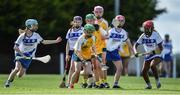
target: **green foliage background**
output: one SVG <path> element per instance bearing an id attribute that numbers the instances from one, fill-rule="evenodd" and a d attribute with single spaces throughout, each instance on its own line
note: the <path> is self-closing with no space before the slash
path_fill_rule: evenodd
<path id="1" fill-rule="evenodd" d="M 22 28 L 24 25 L 25 20 L 29 18 L 34 18 L 38 20 L 40 28 L 39 31 L 43 36 L 48 37 L 53 37 L 59 35 L 65 36 L 67 29 L 70 27 L 69 24 L 72 19 L 74 15 L 79 15 L 83 17 L 88 13 L 92 13 L 94 5 L 99 5 L 103 6 L 105 10 L 104 17 L 105 18 L 110 22 L 114 16 L 114 1 L 112 0 L 1 0 L 0 3 L 0 32 L 4 32 L 4 34 L 7 34 L 12 35 L 17 34 L 17 30 L 18 28 Z M 120 10 L 122 15 L 126 16 L 126 24 L 125 26 L 126 30 L 130 33 L 129 37 L 135 40 L 140 33 L 139 30 L 139 26 L 140 28 L 142 22 L 148 19 L 152 19 L 154 18 L 165 11 L 165 9 L 156 9 L 157 1 L 158 0 L 121 0 L 121 6 Z"/>
<path id="2" fill-rule="evenodd" d="M 0 49 L 0 64 L 0 73 L 8 73 L 13 66 L 12 64 L 13 62 L 14 52 L 13 50 L 14 42 L 17 38 L 19 34 L 17 30 L 20 28 L 24 28 L 24 23 L 26 19 L 30 18 L 34 18 L 38 20 L 39 24 L 39 28 L 38 33 L 45 39 L 56 39 L 56 37 L 60 36 L 64 39 L 60 44 L 44 46 L 40 45 L 38 48 L 36 55 L 38 56 L 42 56 L 49 53 L 53 57 L 50 63 L 46 65 L 38 64 L 32 64 L 32 73 L 58 73 L 59 67 L 58 62 L 59 64 L 59 53 L 65 51 L 65 46 L 66 42 L 65 37 L 67 31 L 71 26 L 69 25 L 71 20 L 72 20 L 73 16 L 78 15 L 82 16 L 84 18 L 87 13 L 92 13 L 94 6 L 99 5 L 103 6 L 105 11 L 104 13 L 104 17 L 110 23 L 113 18 L 115 17 L 114 12 L 114 0 L 0 0 L 0 40 L 1 44 Z M 124 28 L 129 32 L 129 36 L 132 40 L 136 40 L 141 33 L 139 30 L 139 28 L 144 21 L 148 19 L 153 19 L 164 12 L 165 12 L 165 9 L 156 9 L 157 4 L 157 0 L 121 0 L 120 5 L 120 13 L 126 17 L 126 22 Z M 38 68 L 37 67 L 43 68 L 43 70 Z"/>

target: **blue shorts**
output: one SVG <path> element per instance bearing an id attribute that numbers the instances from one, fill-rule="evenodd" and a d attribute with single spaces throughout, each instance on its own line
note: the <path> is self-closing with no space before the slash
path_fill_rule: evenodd
<path id="1" fill-rule="evenodd" d="M 155 58 L 159 58 L 162 59 L 161 55 L 159 54 L 149 54 L 151 55 L 146 55 L 145 57 L 145 61 L 149 61 Z"/>
<path id="2" fill-rule="evenodd" d="M 77 62 L 81 62 L 80 58 L 74 53 L 73 52 L 72 59 L 72 60 Z M 87 61 L 91 61 L 91 59 L 87 59 L 89 60 L 85 60 Z"/>
<path id="3" fill-rule="evenodd" d="M 17 60 L 15 59 L 14 62 L 19 61 L 21 64 L 23 68 L 28 69 L 30 64 L 31 64 L 32 60 L 33 59 L 21 59 Z M 30 52 L 24 53 L 23 53 L 25 56 L 30 57 L 31 57 L 31 56 L 35 50 L 35 49 Z M 22 56 L 18 53 L 16 53 L 15 56 L 15 58 L 18 56 Z"/>
<path id="4" fill-rule="evenodd" d="M 107 49 L 106 54 L 106 60 L 109 61 L 120 61 L 121 59 L 121 57 L 120 57 L 118 49 L 115 50 L 111 51 L 108 51 Z"/>
<path id="5" fill-rule="evenodd" d="M 69 56 L 73 56 L 74 51 L 73 50 L 69 50 L 68 54 Z"/>
<path id="6" fill-rule="evenodd" d="M 167 53 L 169 54 L 164 54 L 163 57 L 163 61 L 169 62 L 167 61 L 172 61 L 172 58 L 171 53 Z"/>

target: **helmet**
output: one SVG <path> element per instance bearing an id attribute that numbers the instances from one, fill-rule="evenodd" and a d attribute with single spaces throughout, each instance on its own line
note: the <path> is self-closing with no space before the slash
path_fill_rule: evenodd
<path id="1" fill-rule="evenodd" d="M 102 11 L 103 13 L 104 10 L 102 6 L 95 6 L 94 9 L 94 11 Z"/>
<path id="2" fill-rule="evenodd" d="M 144 22 L 142 26 L 143 26 L 144 29 L 152 29 L 153 30 L 154 29 L 154 25 L 152 21 L 153 20 L 148 20 Z"/>
<path id="3" fill-rule="evenodd" d="M 73 20 L 71 24 L 77 28 L 79 28 L 82 24 L 82 17 L 80 16 L 75 16 L 74 15 Z"/>
<path id="4" fill-rule="evenodd" d="M 95 19 L 97 18 L 93 15 L 95 14 L 87 14 L 86 17 L 86 19 Z"/>
<path id="5" fill-rule="evenodd" d="M 36 19 L 27 19 L 25 22 L 25 26 L 29 28 L 33 27 L 31 26 L 34 25 L 38 25 L 38 23 Z"/>
<path id="6" fill-rule="evenodd" d="M 103 15 L 104 11 L 103 7 L 101 6 L 95 6 L 94 9 L 93 13 L 94 13 L 97 18 L 97 19 L 101 19 Z"/>
<path id="7" fill-rule="evenodd" d="M 125 17 L 122 15 L 118 15 L 114 18 L 119 21 L 121 27 L 122 26 L 123 26 L 125 22 Z"/>
<path id="8" fill-rule="evenodd" d="M 82 17 L 80 16 L 74 16 L 73 19 L 73 21 L 82 21 Z"/>
<path id="9" fill-rule="evenodd" d="M 152 21 L 153 20 L 148 20 L 144 22 L 142 26 L 143 26 L 144 33 L 147 35 L 151 35 L 151 34 L 154 29 L 154 25 Z"/>
<path id="10" fill-rule="evenodd" d="M 84 32 L 88 33 L 86 34 L 91 34 L 95 31 L 95 27 L 91 24 L 86 24 L 84 27 L 85 32 L 84 30 Z"/>
<path id="11" fill-rule="evenodd" d="M 165 34 L 165 39 L 169 39 L 169 34 Z"/>

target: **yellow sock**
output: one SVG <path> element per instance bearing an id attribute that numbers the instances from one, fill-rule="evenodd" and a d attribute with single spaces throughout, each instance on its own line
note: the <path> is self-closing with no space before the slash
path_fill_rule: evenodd
<path id="1" fill-rule="evenodd" d="M 87 83 L 87 79 L 83 79 L 83 83 Z"/>
<path id="2" fill-rule="evenodd" d="M 104 83 L 107 83 L 107 79 L 104 79 Z"/>
<path id="3" fill-rule="evenodd" d="M 101 84 L 99 82 L 99 81 L 94 83 L 97 85 Z"/>
<path id="4" fill-rule="evenodd" d="M 102 80 L 99 82 L 104 83 L 104 79 L 100 79 Z"/>

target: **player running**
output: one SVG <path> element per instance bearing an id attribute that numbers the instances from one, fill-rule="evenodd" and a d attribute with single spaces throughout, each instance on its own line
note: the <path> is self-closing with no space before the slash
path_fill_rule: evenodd
<path id="1" fill-rule="evenodd" d="M 75 67 L 75 71 L 72 75 L 72 77 L 70 83 L 70 87 L 68 88 L 74 88 L 74 83 L 76 83 L 76 81 L 79 77 L 80 71 L 81 71 L 81 67 L 84 67 L 84 79 L 87 79 L 87 74 L 88 76 L 91 72 L 91 62 L 90 64 L 92 56 L 92 55 L 96 56 L 95 48 L 94 44 L 95 46 L 95 36 L 94 38 L 93 34 L 95 30 L 95 27 L 91 24 L 86 24 L 83 31 L 84 31 L 83 35 L 80 36 L 77 41 L 74 47 L 74 51 L 73 58 Z"/>
<path id="2" fill-rule="evenodd" d="M 72 75 L 75 70 L 74 64 L 72 59 L 72 55 L 74 51 L 74 48 L 73 48 L 75 44 L 79 37 L 83 34 L 83 32 L 82 21 L 83 23 L 82 18 L 81 16 L 74 16 L 72 24 L 72 28 L 69 29 L 66 36 L 67 41 L 66 48 L 66 63 L 65 70 L 66 68 L 68 73 L 69 71 L 67 85 L 71 84 L 70 83 L 70 80 Z"/>
<path id="3" fill-rule="evenodd" d="M 122 43 L 125 42 L 127 43 L 133 53 L 133 51 L 132 46 L 130 41 L 127 35 L 127 32 L 121 27 L 124 25 L 125 21 L 125 17 L 121 15 L 117 15 L 113 21 L 112 23 L 114 23 L 114 21 L 117 21 L 118 22 L 117 25 L 113 25 L 116 27 L 110 29 L 108 32 L 109 34 L 109 39 L 107 41 L 107 48 L 106 46 L 107 50 L 106 59 L 108 61 L 112 61 L 114 64 L 116 68 L 116 72 L 114 78 L 114 83 L 113 88 L 120 88 L 119 84 L 118 83 L 119 80 L 122 72 L 123 67 L 121 58 L 119 54 L 119 49 Z"/>
<path id="4" fill-rule="evenodd" d="M 104 12 L 104 8 L 101 6 L 95 6 L 93 12 L 95 15 L 97 19 L 95 20 L 95 24 L 97 24 L 101 27 L 107 32 L 108 30 L 108 23 L 103 17 Z M 102 61 L 104 66 L 101 68 L 105 68 L 103 70 L 103 78 L 105 83 L 104 84 L 106 88 L 109 88 L 110 87 L 108 83 L 107 82 L 107 71 L 108 67 L 106 65 L 106 41 L 105 43 L 106 39 L 103 38 L 102 41 L 102 45 L 103 49 L 102 54 Z M 108 32 L 107 35 L 108 37 Z"/>
<path id="5" fill-rule="evenodd" d="M 158 32 L 157 33 L 154 29 L 154 25 L 152 21 L 153 20 L 148 20 L 144 22 L 142 26 L 143 26 L 144 32 L 139 38 L 135 44 L 134 46 L 134 50 L 136 54 L 137 57 L 138 54 L 137 49 L 138 45 L 142 44 L 144 47 L 146 51 L 147 55 L 145 57 L 145 61 L 143 65 L 142 72 L 143 77 L 147 85 L 146 89 L 152 89 L 152 86 L 149 79 L 148 72 L 151 67 L 151 69 L 152 71 L 156 81 L 156 85 L 158 89 L 159 87 L 160 89 L 161 85 L 159 78 L 158 73 L 156 66 L 161 62 L 161 57 L 160 53 L 162 50 L 163 49 L 162 44 L 162 39 Z"/>
<path id="6" fill-rule="evenodd" d="M 37 47 L 39 43 L 48 44 L 53 44 L 61 42 L 61 37 L 59 37 L 55 40 L 45 40 L 37 33 L 36 32 L 38 29 L 38 24 L 37 20 L 33 19 L 27 19 L 25 23 L 26 29 L 24 30 L 25 32 L 20 34 L 20 35 L 16 41 L 15 42 L 14 48 L 15 52 L 15 67 L 11 72 L 8 78 L 8 79 L 5 84 L 5 88 L 11 87 L 10 86 L 11 82 L 13 82 L 14 78 L 15 80 L 16 73 L 19 78 L 23 76 L 23 75 L 29 67 L 29 66 L 31 63 L 32 59 L 25 59 L 28 57 L 35 57 L 35 53 L 37 49 Z M 17 59 L 17 57 L 22 57 L 21 59 Z"/>

